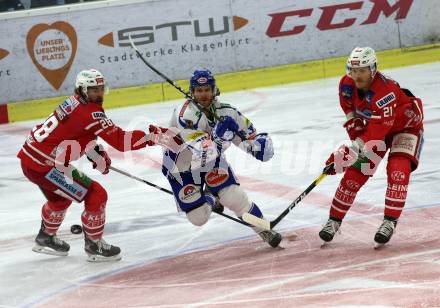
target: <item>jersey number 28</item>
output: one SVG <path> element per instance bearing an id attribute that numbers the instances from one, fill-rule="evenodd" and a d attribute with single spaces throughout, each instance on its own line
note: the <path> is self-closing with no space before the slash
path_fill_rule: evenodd
<path id="1" fill-rule="evenodd" d="M 37 128 L 36 126 L 34 130 L 33 129 L 33 134 L 35 139 L 37 142 L 41 142 L 46 138 L 47 138 L 50 133 L 57 127 L 59 122 L 58 121 L 55 115 L 52 115 L 43 123 L 41 127 Z"/>

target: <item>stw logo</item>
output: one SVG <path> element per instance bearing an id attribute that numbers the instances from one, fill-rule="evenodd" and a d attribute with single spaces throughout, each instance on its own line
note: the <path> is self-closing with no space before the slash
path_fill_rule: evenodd
<path id="1" fill-rule="evenodd" d="M 202 28 L 206 29 L 206 24 L 199 20 L 198 19 L 194 20 L 180 21 L 161 24 L 153 26 L 142 26 L 118 30 L 116 43 L 113 32 L 108 33 L 101 37 L 98 41 L 100 44 L 111 47 L 115 47 L 115 43 L 120 47 L 130 47 L 129 36 L 133 38 L 135 45 L 139 46 L 156 42 L 156 37 L 160 33 L 168 32 L 172 41 L 176 41 L 180 38 L 178 35 L 179 31 L 192 31 L 195 37 L 204 37 L 224 34 L 230 32 L 231 28 L 236 31 L 245 26 L 249 21 L 243 17 L 233 16 L 231 21 L 228 16 L 223 16 L 222 19 L 223 27 L 219 29 L 215 29 L 215 22 L 214 18 L 208 18 L 208 30 L 203 31 Z"/>
<path id="2" fill-rule="evenodd" d="M 9 55 L 9 52 L 7 50 L 3 49 L 0 48 L 0 60 L 1 60 Z"/>

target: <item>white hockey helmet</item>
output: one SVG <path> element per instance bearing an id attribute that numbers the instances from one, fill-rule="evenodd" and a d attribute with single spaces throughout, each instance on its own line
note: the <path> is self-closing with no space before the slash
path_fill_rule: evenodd
<path id="1" fill-rule="evenodd" d="M 105 78 L 104 77 L 98 70 L 94 69 L 87 69 L 89 70 L 84 70 L 79 73 L 76 78 L 75 85 L 75 91 L 76 93 L 84 95 L 87 99 L 87 91 L 88 87 L 104 86 L 106 92 L 109 90 L 106 86 Z"/>
<path id="2" fill-rule="evenodd" d="M 352 67 L 353 68 L 369 67 L 371 71 L 373 78 L 377 70 L 377 58 L 375 52 L 372 48 L 368 47 L 355 47 L 347 59 L 346 70 L 348 75 L 350 75 Z"/>

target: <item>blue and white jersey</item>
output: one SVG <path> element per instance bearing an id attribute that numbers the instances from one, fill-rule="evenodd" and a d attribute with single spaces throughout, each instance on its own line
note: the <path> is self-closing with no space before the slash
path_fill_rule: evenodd
<path id="1" fill-rule="evenodd" d="M 172 173 L 179 173 L 197 169 L 204 165 L 204 161 L 211 161 L 217 158 L 230 145 L 230 142 L 225 142 L 220 146 L 212 141 L 212 133 L 218 121 L 214 117 L 210 118 L 203 112 L 201 112 L 191 101 L 186 101 L 175 108 L 169 124 L 169 128 L 178 128 L 173 130 L 178 131 L 185 143 L 192 145 L 192 148 L 187 148 L 179 153 L 174 153 L 169 150 L 165 151 L 163 167 L 169 171 L 163 174 Z M 239 134 L 245 138 L 244 142 L 237 134 L 231 142 L 246 152 L 249 152 L 252 142 L 256 135 L 256 131 L 252 123 L 234 107 L 228 104 L 222 103 L 215 99 L 208 110 L 216 114 L 219 118 L 228 116 L 234 119 L 239 127 Z"/>

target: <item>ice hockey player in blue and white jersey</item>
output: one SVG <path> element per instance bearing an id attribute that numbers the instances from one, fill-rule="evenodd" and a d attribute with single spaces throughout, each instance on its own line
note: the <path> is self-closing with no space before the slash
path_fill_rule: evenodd
<path id="1" fill-rule="evenodd" d="M 235 108 L 227 104 L 220 103 L 217 97 L 219 93 L 214 76 L 209 70 L 196 70 L 190 80 L 190 91 L 195 100 L 199 104 L 199 108 L 192 102 L 186 101 L 175 109 L 170 124 L 170 128 L 177 132 L 188 146 L 178 153 L 168 150 L 164 152 L 163 166 L 162 171 L 170 182 L 179 210 L 185 212 L 189 221 L 196 226 L 202 226 L 207 222 L 212 211 L 221 211 L 223 206 L 234 212 L 236 216 L 240 217 L 247 212 L 259 217 L 263 217 L 262 212 L 257 205 L 249 200 L 247 195 L 241 187 L 225 157 L 224 152 L 232 143 L 262 162 L 270 160 L 274 155 L 272 140 L 266 132 L 257 134 L 251 122 Z M 278 232 L 264 230 L 254 227 L 255 232 L 272 247 L 277 247 L 283 238 Z"/>

